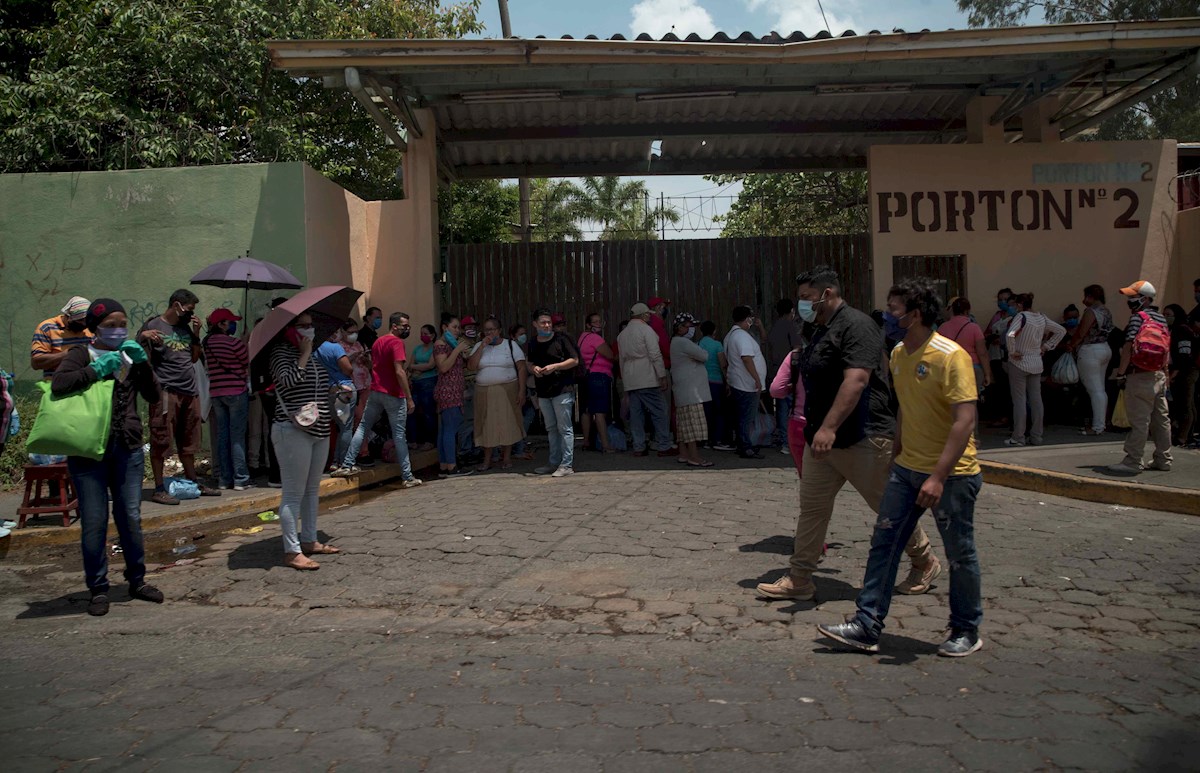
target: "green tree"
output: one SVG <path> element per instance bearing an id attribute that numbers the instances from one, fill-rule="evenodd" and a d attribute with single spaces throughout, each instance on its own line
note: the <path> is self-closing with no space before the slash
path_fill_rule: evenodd
<path id="1" fill-rule="evenodd" d="M 264 42 L 271 39 L 304 38 L 320 39 L 454 37 L 482 29 L 476 17 L 481 0 L 467 0 L 443 6 L 438 0 L 126 0 L 58 0 L 54 3 L 8 0 L 0 17 L 0 172 L 75 171 L 263 161 L 303 161 L 365 198 L 397 197 L 402 191 L 395 173 L 401 154 L 387 145 L 369 117 L 345 90 L 325 89 L 319 81 L 293 78 L 272 69 Z"/>
<path id="2" fill-rule="evenodd" d="M 720 186 L 741 181 L 742 191 L 727 213 L 717 219 L 723 223 L 721 237 L 775 236 L 805 234 L 817 235 L 865 232 L 869 226 L 869 213 L 867 207 L 867 177 L 865 172 L 805 172 L 801 173 L 706 176 L 706 179 Z"/>
<path id="3" fill-rule="evenodd" d="M 676 223 L 681 217 L 673 207 L 651 202 L 648 189 L 642 180 L 625 180 L 615 177 L 584 177 L 580 187 L 580 194 L 583 204 L 582 211 L 585 219 L 600 225 L 600 240 L 659 239 L 659 227 L 663 222 Z"/>
<path id="4" fill-rule="evenodd" d="M 1200 11 L 1197 0 L 958 0 L 959 9 L 968 13 L 971 26 L 1016 26 L 1027 22 L 1030 16 L 1039 12 L 1047 23 L 1150 20 L 1196 16 Z M 1102 123 L 1094 135 L 1096 139 L 1115 140 L 1172 138 L 1184 141 L 1200 140 L 1200 78 L 1193 78 L 1175 87 L 1150 97 L 1143 103 Z"/>
<path id="5" fill-rule="evenodd" d="M 519 219 L 519 195 L 516 185 L 504 185 L 498 180 L 471 180 L 458 182 L 439 191 L 439 233 L 441 244 L 487 243 L 512 241 Z"/>
<path id="6" fill-rule="evenodd" d="M 578 241 L 584 239 L 580 223 L 587 217 L 580 191 L 570 180 L 539 178 L 530 181 L 530 200 L 531 240 L 537 242 L 550 242 L 570 240 Z"/>

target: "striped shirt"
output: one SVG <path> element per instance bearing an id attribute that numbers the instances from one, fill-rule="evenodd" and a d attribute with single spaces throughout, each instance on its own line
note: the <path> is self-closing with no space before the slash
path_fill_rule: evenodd
<path id="1" fill-rule="evenodd" d="M 37 327 L 32 339 L 31 350 L 31 356 L 61 353 L 68 348 L 74 346 L 87 346 L 92 342 L 92 336 L 86 331 L 76 332 L 69 330 L 67 326 L 69 321 L 65 315 L 61 314 L 44 321 Z M 53 375 L 54 369 L 43 370 L 43 376 L 47 378 Z"/>
<path id="2" fill-rule="evenodd" d="M 298 367 L 299 351 L 289 343 L 281 342 L 276 345 L 270 356 L 270 369 L 277 397 L 274 420 L 286 423 L 308 403 L 316 402 L 318 410 L 318 419 L 313 425 L 301 428 L 310 434 L 319 437 L 328 437 L 331 421 L 328 378 L 324 367 L 314 356 L 310 356 L 304 371 Z"/>
<path id="3" fill-rule="evenodd" d="M 1049 319 L 1039 312 L 1024 311 L 1015 316 L 1006 334 L 1010 365 L 1028 374 L 1034 375 L 1043 373 L 1044 368 L 1042 354 L 1057 347 L 1066 333 L 1065 328 Z"/>
<path id="4" fill-rule="evenodd" d="M 1130 320 L 1125 330 L 1125 343 L 1132 343 L 1135 339 L 1143 324 L 1143 317 L 1136 311 L 1131 313 Z M 1165 318 L 1156 306 L 1148 306 L 1142 310 L 1151 320 L 1160 324 L 1165 328 L 1168 327 Z"/>
<path id="5" fill-rule="evenodd" d="M 247 379 L 249 362 L 248 350 L 245 343 L 233 336 L 220 332 L 212 332 L 204 339 L 203 346 L 210 387 L 209 392 L 211 397 L 237 396 L 248 391 Z"/>

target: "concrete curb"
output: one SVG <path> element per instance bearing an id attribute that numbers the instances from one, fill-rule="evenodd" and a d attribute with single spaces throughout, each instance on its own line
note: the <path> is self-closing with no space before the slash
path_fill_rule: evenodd
<path id="1" fill-rule="evenodd" d="M 212 504 L 166 512 L 143 520 L 143 531 L 149 532 L 278 509 L 281 501 L 280 491 L 276 489 L 256 489 L 254 495 L 212 499 Z M 77 519 L 71 526 L 13 529 L 8 537 L 0 539 L 0 559 L 25 550 L 78 543 L 80 539 L 80 525 Z M 345 479 L 329 478 L 321 480 L 320 497 L 322 505 L 345 499 L 356 500 L 361 488 L 384 483 L 402 477 L 399 464 L 380 464 L 373 468 L 365 469 L 354 478 Z M 436 452 L 412 453 L 411 461 L 414 471 L 437 463 Z M 110 537 L 116 532 L 110 523 Z"/>
<path id="2" fill-rule="evenodd" d="M 1200 490 L 1176 488 L 1118 480 L 1099 479 L 980 459 L 985 483 L 1087 501 L 1200 516 Z"/>

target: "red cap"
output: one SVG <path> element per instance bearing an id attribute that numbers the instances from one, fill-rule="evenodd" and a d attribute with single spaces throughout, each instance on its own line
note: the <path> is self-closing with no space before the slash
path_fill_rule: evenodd
<path id="1" fill-rule="evenodd" d="M 564 315 L 560 313 L 555 313 L 551 315 L 552 325 L 564 324 L 566 320 Z"/>
<path id="2" fill-rule="evenodd" d="M 477 325 L 476 321 L 473 317 L 468 315 L 460 319 L 460 324 L 464 327 L 470 325 Z"/>
<path id="3" fill-rule="evenodd" d="M 228 321 L 240 321 L 242 317 L 235 315 L 230 309 L 224 308 L 218 308 L 208 315 L 207 319 L 207 323 L 211 326 Z"/>
<path id="4" fill-rule="evenodd" d="M 647 305 L 652 309 L 658 305 L 663 304 L 670 305 L 670 300 L 665 298 L 657 297 L 652 297 L 647 301 Z"/>

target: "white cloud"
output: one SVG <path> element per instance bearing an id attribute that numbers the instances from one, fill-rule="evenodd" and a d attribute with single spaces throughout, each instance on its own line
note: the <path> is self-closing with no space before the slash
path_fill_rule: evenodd
<path id="1" fill-rule="evenodd" d="M 794 31 L 799 31 L 811 37 L 826 29 L 825 19 L 828 19 L 829 28 L 834 36 L 840 36 L 844 31 L 855 29 L 854 15 L 856 3 L 845 0 L 825 0 L 824 5 L 825 14 L 823 19 L 818 0 L 745 0 L 746 7 L 752 12 L 763 9 L 773 16 L 773 30 L 785 36 Z"/>
<path id="2" fill-rule="evenodd" d="M 694 32 L 705 38 L 710 37 L 716 33 L 717 29 L 709 12 L 694 0 L 642 0 L 631 9 L 632 19 L 630 28 L 633 36 L 646 32 L 657 39 L 671 32 L 682 38 Z"/>

